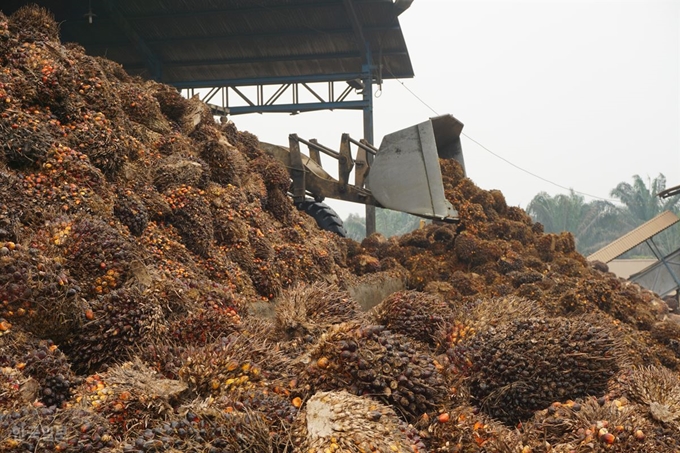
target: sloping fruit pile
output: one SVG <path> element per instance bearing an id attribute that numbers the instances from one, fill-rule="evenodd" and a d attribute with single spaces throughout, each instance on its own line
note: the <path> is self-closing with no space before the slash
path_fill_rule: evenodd
<path id="1" fill-rule="evenodd" d="M 656 295 L 593 268 L 577 253 L 571 234 L 547 234 L 520 209 L 507 205 L 501 192 L 480 190 L 453 161 L 441 161 L 446 196 L 460 212 L 460 224 L 435 223 L 398 238 L 375 234 L 360 243 L 319 230 L 313 219 L 295 209 L 287 194 L 290 182 L 286 168 L 263 152 L 256 137 L 231 123 L 215 123 L 209 108 L 196 98 L 185 99 L 172 87 L 131 77 L 117 63 L 86 55 L 81 46 L 59 42 L 59 28 L 48 10 L 32 5 L 0 18 L 0 452 L 417 452 L 674 452 L 680 449 L 679 327 L 664 317 L 668 308 Z M 366 313 L 352 291 L 391 279 L 404 285 Z"/>

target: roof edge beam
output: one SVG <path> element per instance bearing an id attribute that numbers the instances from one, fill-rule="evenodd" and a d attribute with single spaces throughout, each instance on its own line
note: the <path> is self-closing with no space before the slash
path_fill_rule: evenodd
<path id="1" fill-rule="evenodd" d="M 245 13 L 267 11 L 274 11 L 299 8 L 297 9 L 318 8 L 328 7 L 327 3 L 322 3 L 318 1 L 306 1 L 298 3 L 288 3 L 284 4 L 251 6 L 231 8 L 219 8 L 208 10 L 197 10 L 176 11 L 159 14 L 132 14 L 127 16 L 132 20 L 151 19 L 176 18 L 181 18 L 183 19 L 192 17 L 209 16 L 225 13 Z"/>
<path id="2" fill-rule="evenodd" d="M 299 36 L 303 37 L 310 36 L 317 36 L 319 32 L 315 30 L 293 30 L 265 33 L 247 33 L 219 36 L 207 36 L 186 38 L 182 37 L 163 39 L 147 39 L 145 42 L 149 45 L 153 45 L 169 43 L 192 43 L 215 42 L 226 42 L 254 38 L 275 38 L 295 36 Z M 129 41 L 117 40 L 119 41 L 97 42 L 88 43 L 88 48 L 100 48 L 123 47 L 129 44 Z M 400 26 L 374 26 L 363 28 L 367 32 L 383 32 L 396 31 L 400 30 Z M 337 28 L 339 29 L 324 30 L 324 34 L 335 35 L 339 35 L 353 33 L 355 29 L 349 28 Z"/>
<path id="3" fill-rule="evenodd" d="M 179 68 L 197 66 L 213 66 L 242 64 L 265 63 L 317 60 L 345 59 L 350 58 L 360 58 L 360 52 L 344 52 L 346 53 L 296 55 L 283 57 L 279 56 L 250 58 L 228 59 L 195 60 L 191 61 L 175 62 L 168 62 L 164 64 L 164 68 Z M 407 52 L 401 51 L 392 51 L 390 52 L 383 52 L 382 55 L 396 56 L 407 55 Z M 140 69 L 139 65 L 127 65 L 125 69 L 136 70 Z"/>

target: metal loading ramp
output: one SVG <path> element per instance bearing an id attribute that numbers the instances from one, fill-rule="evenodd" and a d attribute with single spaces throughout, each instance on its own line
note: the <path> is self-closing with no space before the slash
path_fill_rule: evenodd
<path id="1" fill-rule="evenodd" d="M 675 291 L 680 288 L 680 248 L 664 257 L 654 242 L 653 237 L 680 221 L 676 214 L 670 211 L 665 211 L 652 219 L 587 257 L 588 261 L 599 261 L 607 263 L 644 242 L 649 246 L 658 261 L 639 272 L 630 276 L 629 280 L 639 284 L 663 297 Z"/>

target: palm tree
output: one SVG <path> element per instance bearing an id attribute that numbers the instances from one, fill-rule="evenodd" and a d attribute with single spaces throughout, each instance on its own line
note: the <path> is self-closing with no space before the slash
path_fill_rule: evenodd
<path id="1" fill-rule="evenodd" d="M 638 226 L 667 210 L 677 213 L 680 209 L 680 194 L 664 199 L 662 199 L 656 195 L 666 188 L 666 178 L 662 173 L 653 180 L 647 179 L 647 185 L 639 175 L 633 175 L 633 185 L 626 182 L 621 182 L 610 192 L 611 196 L 618 198 L 624 205 L 630 226 L 629 230 Z M 672 227 L 652 239 L 658 245 L 663 254 L 667 254 L 680 248 L 680 234 L 678 234 L 677 227 Z M 625 256 L 651 256 L 649 249 L 645 246 L 638 246 Z"/>
<path id="2" fill-rule="evenodd" d="M 558 233 L 564 231 L 568 231 L 575 232 L 584 213 L 585 203 L 583 197 L 571 190 L 569 195 L 561 194 L 552 197 L 545 192 L 538 193 L 527 206 L 527 212 L 535 221 L 539 222 L 543 225 L 546 232 L 551 232 Z"/>
<path id="3" fill-rule="evenodd" d="M 533 220 L 542 224 L 546 232 L 558 233 L 564 231 L 569 231 L 574 235 L 577 247 L 580 253 L 587 255 L 597 250 L 618 237 L 625 225 L 622 221 L 619 211 L 615 205 L 607 201 L 601 200 L 586 203 L 584 197 L 571 190 L 569 194 L 559 194 L 553 197 L 544 192 L 537 194 L 527 206 L 527 212 Z"/>
<path id="4" fill-rule="evenodd" d="M 638 225 L 653 218 L 657 215 L 666 210 L 677 211 L 680 204 L 680 194 L 663 200 L 656 195 L 666 188 L 666 178 L 662 173 L 653 180 L 648 179 L 648 186 L 639 175 L 633 175 L 633 185 L 626 182 L 621 182 L 611 191 L 610 195 L 620 200 L 627 208 L 633 219 L 637 220 Z"/>

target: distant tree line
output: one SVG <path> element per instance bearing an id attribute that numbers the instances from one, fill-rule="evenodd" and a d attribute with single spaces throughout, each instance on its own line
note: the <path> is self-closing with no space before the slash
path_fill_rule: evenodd
<path id="1" fill-rule="evenodd" d="M 538 193 L 527 206 L 526 211 L 534 221 L 542 224 L 546 232 L 558 233 L 565 231 L 571 232 L 575 238 L 577 250 L 586 257 L 664 211 L 669 210 L 680 215 L 680 194 L 663 200 L 656 195 L 666 188 L 666 177 L 661 173 L 656 178 L 645 181 L 638 175 L 633 175 L 633 183 L 621 182 L 609 193 L 611 197 L 618 200 L 617 204 L 604 200 L 597 200 L 586 202 L 584 197 L 572 190 L 567 194 L 550 195 L 545 192 Z M 422 219 L 406 213 L 376 208 L 376 230 L 387 237 L 405 234 L 420 227 Z M 680 225 L 676 224 L 652 239 L 664 255 L 672 252 L 680 248 Z M 349 237 L 359 241 L 365 238 L 365 218 L 357 214 L 351 214 L 343 221 Z M 643 244 L 622 255 L 626 258 L 646 258 L 654 256 L 647 245 Z"/>
<path id="2" fill-rule="evenodd" d="M 610 196 L 619 201 L 619 205 L 603 200 L 585 201 L 584 197 L 571 190 L 569 194 L 560 194 L 551 196 L 544 192 L 537 194 L 528 205 L 526 210 L 533 220 L 542 224 L 546 232 L 556 232 L 569 231 L 575 236 L 577 250 L 586 257 L 666 210 L 679 214 L 680 208 L 680 195 L 663 199 L 656 195 L 666 188 L 666 177 L 661 173 L 654 180 L 648 178 L 647 183 L 638 175 L 633 175 L 633 183 L 621 182 L 610 192 Z M 652 239 L 664 255 L 680 249 L 680 229 L 677 224 Z M 654 257 L 648 245 L 642 244 L 622 256 L 628 258 Z"/>
<path id="3" fill-rule="evenodd" d="M 408 233 L 419 228 L 423 219 L 403 212 L 394 211 L 386 209 L 376 208 L 376 230 L 387 237 L 398 236 Z M 365 217 L 358 214 L 350 214 L 343 222 L 349 237 L 360 242 L 365 238 Z"/>

